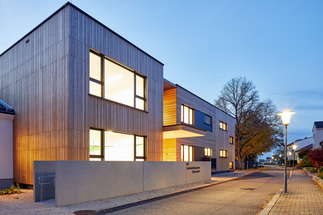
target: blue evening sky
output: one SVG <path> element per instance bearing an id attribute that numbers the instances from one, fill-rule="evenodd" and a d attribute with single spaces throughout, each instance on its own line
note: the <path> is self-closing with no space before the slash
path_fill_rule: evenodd
<path id="1" fill-rule="evenodd" d="M 323 0 L 272 0 L 268 1 L 252 0 L 237 1 L 231 0 L 176 0 L 164 0 L 160 1 L 146 0 L 87 0 L 75 0 L 71 2 L 145 51 L 165 64 L 164 71 L 165 78 L 186 88 L 211 103 L 216 99 L 226 82 L 235 77 L 244 76 L 255 84 L 261 99 L 271 98 L 279 110 L 291 109 L 296 112 L 289 126 L 288 142 L 301 138 L 312 135 L 313 122 L 323 119 Z M 63 5 L 67 1 L 59 0 L 34 0 L 30 1 L 18 0 L 0 0 L 0 54 Z"/>

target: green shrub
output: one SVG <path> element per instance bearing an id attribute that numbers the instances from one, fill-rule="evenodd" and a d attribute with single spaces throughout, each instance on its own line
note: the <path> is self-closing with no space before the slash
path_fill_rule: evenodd
<path id="1" fill-rule="evenodd" d="M 308 158 L 306 154 L 303 158 L 302 163 L 303 166 L 306 167 L 312 167 L 312 166 L 311 162 Z"/>
<path id="2" fill-rule="evenodd" d="M 317 171 L 318 170 L 314 167 L 305 167 L 305 169 L 306 169 L 312 173 L 316 173 Z"/>
<path id="3" fill-rule="evenodd" d="M 16 183 L 16 188 L 13 184 L 10 188 L 6 189 L 0 190 L 0 195 L 11 194 L 17 193 L 21 193 L 20 187 L 18 183 Z"/>

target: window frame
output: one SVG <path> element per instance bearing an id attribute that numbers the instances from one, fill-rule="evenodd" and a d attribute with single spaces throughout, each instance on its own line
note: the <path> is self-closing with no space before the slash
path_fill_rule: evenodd
<path id="1" fill-rule="evenodd" d="M 134 141 L 134 156 L 133 161 L 137 161 L 137 159 L 143 159 L 143 161 L 146 161 L 147 159 L 147 136 L 132 134 L 125 133 L 121 132 L 109 131 L 115 133 L 130 135 L 133 135 Z M 91 127 L 89 130 L 89 135 L 90 135 L 90 130 L 93 130 L 100 131 L 100 139 L 101 155 L 91 155 L 89 154 L 89 161 L 91 161 L 90 159 L 93 158 L 98 158 L 102 160 L 100 161 L 105 161 L 105 151 L 104 153 L 105 145 L 105 132 L 109 132 L 108 130 L 100 129 Z M 143 137 L 144 143 L 143 150 L 143 156 L 137 156 L 136 144 L 137 142 L 136 137 Z M 90 140 L 90 136 L 89 136 L 89 140 Z"/>
<path id="2" fill-rule="evenodd" d="M 193 162 L 194 158 L 194 147 L 190 145 L 181 144 L 181 161 L 186 162 Z M 185 155 L 184 151 L 186 145 L 188 148 L 188 161 L 185 161 Z"/>
<path id="3" fill-rule="evenodd" d="M 187 124 L 188 125 L 192 125 L 193 127 L 194 123 L 194 109 L 192 108 L 187 105 L 183 104 L 181 104 L 181 123 Z M 185 107 L 188 108 L 188 122 L 190 123 L 186 123 L 185 121 L 185 117 L 184 110 Z M 191 118 L 192 116 L 192 120 Z"/>
<path id="4" fill-rule="evenodd" d="M 89 57 L 91 53 L 96 55 L 100 57 L 101 59 L 100 64 L 101 62 L 101 80 L 98 80 L 90 77 L 90 56 L 89 59 L 89 92 L 88 94 L 102 99 L 120 104 L 134 109 L 143 111 L 148 112 L 148 106 L 147 102 L 148 92 L 147 88 L 148 86 L 147 81 L 147 77 L 128 67 L 115 60 L 104 55 L 92 49 L 90 49 L 89 53 Z M 134 77 L 133 84 L 134 82 L 134 85 L 133 106 L 128 105 L 117 101 L 106 98 L 105 93 L 105 60 L 107 60 L 127 70 L 132 73 L 133 73 Z M 101 86 L 101 96 L 96 95 L 90 93 L 90 84 L 91 82 L 102 85 Z M 137 76 L 143 78 L 143 95 L 144 97 L 137 95 L 136 91 L 137 89 L 137 85 L 136 80 Z M 144 105 L 143 104 L 143 109 L 137 107 L 136 103 L 136 99 L 143 101 Z"/>
<path id="5" fill-rule="evenodd" d="M 220 120 L 219 121 L 219 129 L 226 131 L 228 131 L 228 124 Z"/>
<path id="6" fill-rule="evenodd" d="M 207 157 L 212 157 L 212 150 L 213 152 L 212 148 L 205 147 L 204 150 L 204 155 Z"/>
<path id="7" fill-rule="evenodd" d="M 229 144 L 234 144 L 234 137 L 230 136 L 229 137 Z"/>
<path id="8" fill-rule="evenodd" d="M 228 156 L 228 151 L 223 149 L 219 149 L 219 157 L 222 158 L 227 158 Z"/>

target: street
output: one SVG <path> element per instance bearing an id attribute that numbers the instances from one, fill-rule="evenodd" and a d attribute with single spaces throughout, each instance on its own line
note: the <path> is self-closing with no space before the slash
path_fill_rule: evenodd
<path id="1" fill-rule="evenodd" d="M 193 214 L 257 214 L 262 208 L 283 185 L 283 169 L 273 168 L 251 174 L 235 180 L 209 187 L 199 190 L 179 195 L 148 203 L 144 204 L 140 204 L 136 206 L 115 211 L 109 214 Z M 102 210 L 102 214 L 107 213 Z"/>

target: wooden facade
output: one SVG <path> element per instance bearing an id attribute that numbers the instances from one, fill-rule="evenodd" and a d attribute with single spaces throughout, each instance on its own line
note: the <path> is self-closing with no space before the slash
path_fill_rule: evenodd
<path id="1" fill-rule="evenodd" d="M 33 184 L 33 160 L 89 160 L 89 131 L 91 127 L 125 133 L 147 136 L 147 160 L 154 161 L 163 161 L 162 133 L 163 117 L 163 64 L 147 54 L 70 3 L 69 2 L 7 50 L 0 55 L 0 98 L 15 108 L 16 115 L 14 123 L 14 181 L 19 183 L 28 184 Z M 113 59 L 147 77 L 147 111 L 142 111 L 104 99 L 89 95 L 89 52 L 91 48 Z"/>
<path id="2" fill-rule="evenodd" d="M 212 148 L 212 158 L 216 158 L 216 171 L 224 171 L 229 170 L 229 162 L 235 162 L 235 149 L 234 144 L 229 144 L 229 136 L 235 137 L 235 132 L 234 127 L 235 123 L 234 118 L 221 110 L 178 85 L 174 85 L 171 87 L 171 83 L 166 81 L 164 84 L 164 126 L 183 124 L 181 121 L 181 106 L 182 104 L 199 111 L 212 117 L 212 131 L 206 131 L 205 136 L 199 137 L 178 138 L 172 139 L 164 139 L 164 161 L 181 161 L 181 145 L 188 145 L 196 148 L 195 153 L 196 154 L 195 159 L 200 159 L 201 156 L 196 156 L 201 154 L 201 148 Z M 219 127 L 219 120 L 228 123 L 228 131 L 221 130 Z M 219 156 L 219 150 L 228 150 L 228 157 L 224 158 Z"/>

